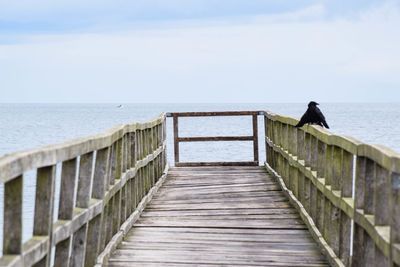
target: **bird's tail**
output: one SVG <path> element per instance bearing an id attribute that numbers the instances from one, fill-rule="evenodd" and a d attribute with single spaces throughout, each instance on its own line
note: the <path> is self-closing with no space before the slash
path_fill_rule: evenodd
<path id="1" fill-rule="evenodd" d="M 305 124 L 300 122 L 294 126 L 298 128 L 303 126 Z"/>
<path id="2" fill-rule="evenodd" d="M 329 129 L 329 127 L 326 121 L 324 119 L 323 124 L 327 129 Z"/>

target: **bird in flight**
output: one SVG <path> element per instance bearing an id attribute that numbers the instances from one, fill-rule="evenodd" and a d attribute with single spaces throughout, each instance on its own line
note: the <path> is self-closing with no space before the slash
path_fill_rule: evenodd
<path id="1" fill-rule="evenodd" d="M 301 127 L 305 124 L 316 124 L 321 126 L 322 127 L 324 126 L 329 129 L 329 127 L 326 121 L 324 116 L 321 111 L 317 106 L 319 104 L 313 101 L 312 101 L 308 104 L 308 108 L 306 112 L 304 113 L 299 122 L 295 127 Z"/>

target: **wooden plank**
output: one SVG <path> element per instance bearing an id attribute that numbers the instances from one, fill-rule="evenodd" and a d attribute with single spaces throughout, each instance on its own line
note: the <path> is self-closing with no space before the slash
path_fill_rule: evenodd
<path id="1" fill-rule="evenodd" d="M 134 267 L 136 266 L 141 267 L 145 267 L 149 266 L 153 267 L 159 265 L 159 262 L 153 261 L 137 261 L 135 262 L 115 262 L 109 263 L 108 267 Z M 193 266 L 199 266 L 199 264 L 195 263 L 186 262 L 182 263 L 175 263 L 163 262 L 162 265 L 164 267 L 172 267 Z M 259 265 L 251 263 L 248 263 L 244 265 L 247 266 L 279 266 L 274 263 L 270 264 L 265 264 Z M 303 265 L 304 266 L 319 267 L 326 266 L 328 265 L 322 264 L 314 264 L 312 265 Z M 204 267 L 215 267 L 215 264 L 210 264 L 202 263 L 201 266 Z M 286 265 L 279 265 L 282 266 L 288 266 Z"/>
<path id="2" fill-rule="evenodd" d="M 131 238 L 136 238 L 136 233 L 148 234 L 151 233 L 161 233 L 165 234 L 172 233 L 177 236 L 181 235 L 194 234 L 197 239 L 203 235 L 209 235 L 216 234 L 220 235 L 239 236 L 246 238 L 250 240 L 255 236 L 263 236 L 263 241 L 268 241 L 271 236 L 280 236 L 282 239 L 289 235 L 292 236 L 301 236 L 305 238 L 311 238 L 308 240 L 313 240 L 307 231 L 295 229 L 269 229 L 271 230 L 249 228 L 235 229 L 235 232 L 231 229 L 212 228 L 202 227 L 204 228 L 173 227 L 175 228 L 167 227 L 161 227 L 157 228 L 151 227 L 140 227 L 135 225 L 125 239 L 128 240 Z"/>
<path id="3" fill-rule="evenodd" d="M 194 211 L 188 210 L 163 211 L 149 211 L 145 210 L 141 215 L 142 217 L 151 216 L 157 217 L 158 216 L 177 216 L 175 217 L 184 216 L 196 216 L 200 217 L 215 216 L 222 216 L 226 215 L 227 216 L 236 215 L 240 216 L 269 215 L 281 215 L 283 216 L 289 214 L 297 214 L 297 212 L 294 208 L 282 209 L 250 209 L 244 208 L 246 209 L 234 209 L 226 210 L 220 209 L 216 214 L 215 210 L 198 210 Z"/>
<path id="4" fill-rule="evenodd" d="M 204 242 L 192 242 L 192 240 L 177 243 L 173 242 L 156 242 L 143 239 L 142 242 L 123 242 L 120 246 L 120 250 L 165 250 L 174 252 L 183 251 L 190 252 L 193 250 L 200 250 L 203 252 L 213 252 L 217 246 L 219 253 L 230 254 L 237 253 L 237 249 L 249 250 L 248 253 L 255 255 L 259 253 L 263 253 L 271 255 L 280 255 L 284 252 L 297 255 L 304 255 L 311 254 L 311 257 L 317 254 L 316 251 L 316 245 L 304 243 L 292 244 L 288 239 L 285 243 L 261 242 L 249 242 L 249 244 L 242 244 L 245 242 L 229 242 L 227 245 L 226 241 L 216 242 L 202 241 Z"/>
<path id="5" fill-rule="evenodd" d="M 326 262 L 322 260 L 315 260 L 297 255 L 268 255 L 264 253 L 256 255 L 242 253 L 240 254 L 236 253 L 232 255 L 228 255 L 214 252 L 203 253 L 194 251 L 189 252 L 187 251 L 182 251 L 177 253 L 173 253 L 170 251 L 148 251 L 144 250 L 140 251 L 131 250 L 125 251 L 121 250 L 117 250 L 114 256 L 118 257 L 118 259 L 110 259 L 110 262 L 122 262 L 120 261 L 128 262 L 145 261 L 158 262 L 189 263 L 201 265 L 204 264 L 231 265 L 246 265 L 250 262 L 255 265 L 262 266 L 266 266 L 267 263 L 270 266 L 320 266 Z"/>
<path id="6" fill-rule="evenodd" d="M 259 111 L 221 111 L 217 112 L 176 112 L 168 113 L 167 117 L 198 117 L 217 116 L 238 116 L 253 115 L 257 115 L 261 112 Z"/>
<path id="7" fill-rule="evenodd" d="M 263 191 L 259 190 L 260 191 L 242 192 L 227 192 L 221 194 L 220 192 L 215 193 L 211 194 L 210 193 L 202 194 L 198 194 L 196 199 L 191 198 L 190 194 L 179 194 L 179 192 L 171 193 L 165 192 L 162 196 L 158 196 L 153 198 L 154 202 L 160 200 L 167 204 L 168 201 L 172 201 L 172 203 L 182 201 L 188 201 L 195 202 L 199 200 L 202 201 L 213 200 L 217 200 L 223 198 L 227 201 L 236 201 L 240 198 L 246 197 L 254 199 L 259 198 L 263 198 L 259 200 L 268 199 L 268 197 L 282 196 L 282 193 L 279 191 L 268 191 L 264 193 Z"/>
<path id="8" fill-rule="evenodd" d="M 241 162 L 177 162 L 176 161 L 175 166 L 180 167 L 190 167 L 209 166 L 257 166 L 258 164 L 258 162 L 250 161 L 247 162 L 245 161 Z"/>
<path id="9" fill-rule="evenodd" d="M 197 142 L 216 141 L 252 141 L 254 140 L 254 136 L 215 136 L 213 137 L 179 137 L 177 138 L 178 142 Z"/>

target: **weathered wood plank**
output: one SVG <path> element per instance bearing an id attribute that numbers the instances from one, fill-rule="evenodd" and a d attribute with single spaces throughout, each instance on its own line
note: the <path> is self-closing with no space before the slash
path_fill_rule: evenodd
<path id="1" fill-rule="evenodd" d="M 175 162 L 175 166 L 180 167 L 187 167 L 206 166 L 257 166 L 258 164 L 258 162 L 254 161 L 245 161 L 241 162 Z"/>
<path id="2" fill-rule="evenodd" d="M 217 136 L 209 137 L 203 136 L 205 137 L 178 137 L 177 140 L 179 142 L 196 142 L 215 141 L 253 141 L 255 137 L 251 136 Z"/>
<path id="3" fill-rule="evenodd" d="M 167 116 L 170 117 L 195 117 L 214 116 L 238 116 L 253 115 L 257 115 L 261 112 L 259 111 L 219 111 L 215 112 L 178 112 L 168 113 Z"/>

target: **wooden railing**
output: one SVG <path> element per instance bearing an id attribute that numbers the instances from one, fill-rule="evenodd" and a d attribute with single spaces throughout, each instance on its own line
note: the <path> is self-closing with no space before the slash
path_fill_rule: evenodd
<path id="1" fill-rule="evenodd" d="M 400 155 L 384 147 L 365 144 L 349 137 L 335 135 L 317 126 L 305 126 L 301 128 L 293 127 L 298 123 L 296 119 L 265 112 L 266 160 L 266 167 L 278 177 L 284 190 L 299 211 L 303 219 L 307 224 L 314 238 L 321 247 L 333 266 L 400 266 Z M 350 229 L 354 220 L 354 231 Z M 354 242 L 351 243 L 353 233 Z"/>
<path id="2" fill-rule="evenodd" d="M 259 111 L 225 111 L 221 112 L 183 112 L 167 113 L 167 116 L 173 118 L 174 149 L 174 158 L 175 166 L 181 166 L 179 167 L 190 166 L 210 166 L 249 165 L 256 166 L 259 164 L 258 135 L 258 123 L 257 116 L 259 115 Z M 237 162 L 232 162 L 228 161 L 222 162 L 180 162 L 179 143 L 182 142 L 206 142 L 209 141 L 253 141 L 253 161 Z M 178 121 L 179 117 L 214 117 L 217 116 L 252 116 L 252 126 L 253 136 L 223 136 L 201 137 L 179 137 L 179 127 Z"/>
<path id="3" fill-rule="evenodd" d="M 228 112 L 169 113 L 174 121 L 175 165 L 181 166 L 226 165 L 258 165 L 258 152 L 257 115 L 264 114 L 265 121 L 266 168 L 277 177 L 283 189 L 309 228 L 311 233 L 333 266 L 400 266 L 400 155 L 384 147 L 365 144 L 349 137 L 335 135 L 317 126 L 294 127 L 298 121 L 292 118 L 260 111 Z M 168 167 L 166 156 L 166 115 L 162 114 L 155 120 L 145 123 L 136 123 L 117 126 L 100 134 L 74 140 L 60 144 L 12 154 L 0 158 L 0 183 L 4 184 L 4 218 L 3 255 L 0 259 L 0 266 L 100 266 L 134 223 L 155 191 L 165 178 Z M 179 162 L 179 142 L 204 141 L 253 141 L 254 160 L 249 162 Z M 252 116 L 253 136 L 178 137 L 178 116 Z M 22 231 L 23 175 L 29 170 L 37 170 L 33 235 L 27 242 L 22 243 Z M 57 221 L 53 222 L 56 171 L 61 164 L 59 205 Z"/>
<path id="4" fill-rule="evenodd" d="M 106 260 L 107 256 L 133 224 L 149 199 L 153 191 L 165 176 L 167 168 L 166 151 L 166 134 L 165 113 L 154 120 L 146 123 L 136 123 L 117 126 L 100 134 L 74 140 L 64 143 L 12 154 L 0 158 L 0 183 L 4 184 L 4 218 L 3 255 L 0 259 L 1 266 L 64 266 L 89 266 L 100 265 Z M 22 244 L 22 230 L 23 176 L 25 172 L 37 168 L 35 204 L 33 223 L 33 237 Z M 58 220 L 53 222 L 55 187 L 57 164 L 62 164 L 58 216 Z M 52 249 L 55 248 L 54 258 L 52 258 Z"/>

